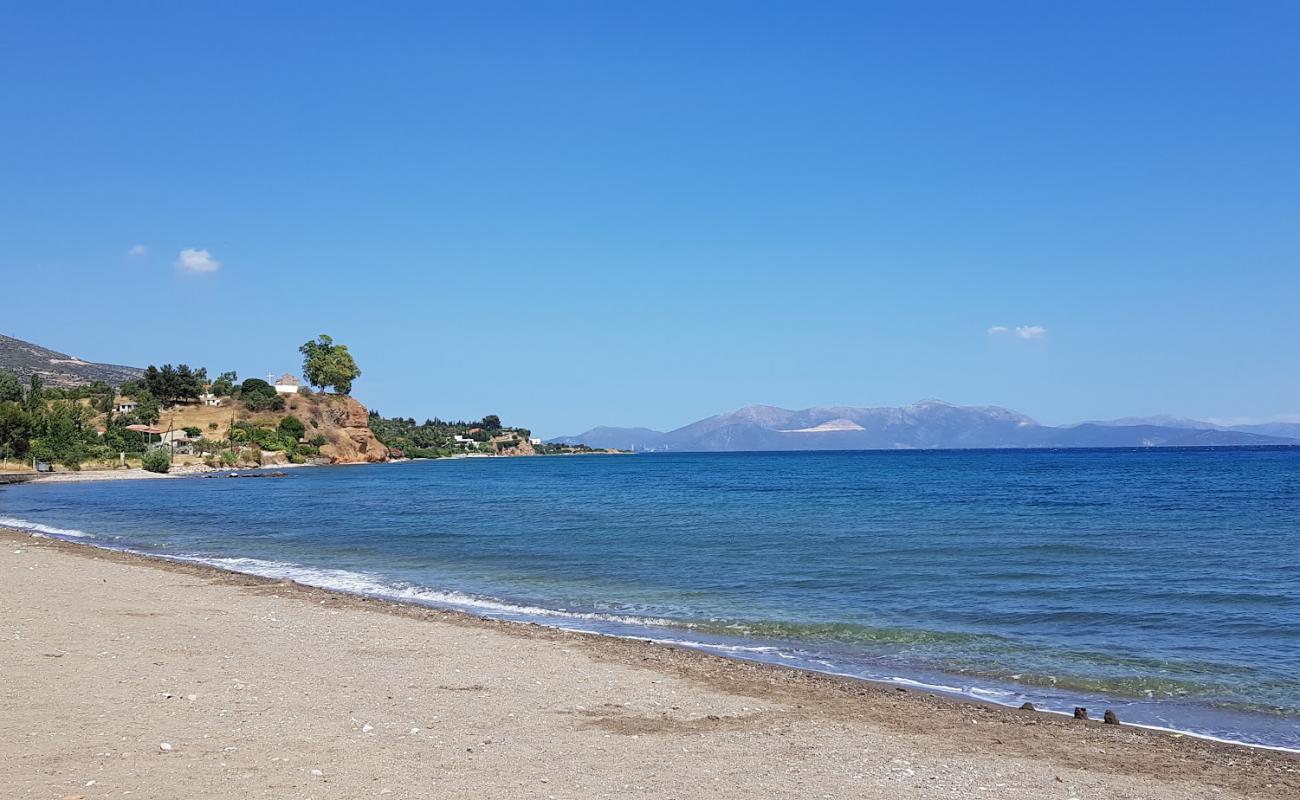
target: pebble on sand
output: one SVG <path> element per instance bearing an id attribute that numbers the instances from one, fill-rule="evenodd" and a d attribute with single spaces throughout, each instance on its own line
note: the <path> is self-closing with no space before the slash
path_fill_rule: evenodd
<path id="1" fill-rule="evenodd" d="M 173 751 L 173 745 L 167 742 L 162 742 L 159 746 L 160 750 L 164 752 L 169 752 Z"/>

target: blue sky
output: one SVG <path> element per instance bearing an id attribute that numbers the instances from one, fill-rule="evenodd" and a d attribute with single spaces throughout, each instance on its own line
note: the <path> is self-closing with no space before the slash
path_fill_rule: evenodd
<path id="1" fill-rule="evenodd" d="M 739 405 L 902 404 L 926 397 L 1010 406 L 1049 424 L 1154 412 L 1253 420 L 1300 413 L 1300 5 L 1293 3 L 751 3 L 387 3 L 377 10 L 339 4 L 8 3 L 0 21 L 0 331 L 91 359 L 138 365 L 177 361 L 254 375 L 299 369 L 298 344 L 322 331 L 351 346 L 364 372 L 353 393 L 386 414 L 455 418 L 494 413 L 549 437 L 605 424 L 669 428 Z"/>

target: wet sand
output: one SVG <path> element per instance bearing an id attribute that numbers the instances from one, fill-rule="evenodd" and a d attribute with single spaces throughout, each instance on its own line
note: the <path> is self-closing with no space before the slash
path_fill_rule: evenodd
<path id="1" fill-rule="evenodd" d="M 1300 798 L 1300 759 L 1291 755 L 1003 708 L 645 643 L 489 620 L 249 577 L 209 567 L 166 562 L 6 531 L 0 534 L 0 792 L 4 798 L 414 798 L 769 797 L 942 798 Z"/>

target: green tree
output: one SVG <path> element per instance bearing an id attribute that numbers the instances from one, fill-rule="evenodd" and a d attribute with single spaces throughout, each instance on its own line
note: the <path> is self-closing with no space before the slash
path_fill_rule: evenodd
<path id="1" fill-rule="evenodd" d="M 304 357 L 303 368 L 304 375 L 310 384 L 322 388 L 333 387 L 337 393 L 345 395 L 350 393 L 352 382 L 362 374 L 346 345 L 336 345 L 330 336 L 322 334 L 316 340 L 306 342 L 299 348 Z"/>
<path id="2" fill-rule="evenodd" d="M 21 384 L 16 376 L 8 372 L 0 371 L 0 402 L 21 402 L 23 395 Z"/>
<path id="3" fill-rule="evenodd" d="M 17 402 L 0 402 L 0 458 L 20 458 L 26 455 L 29 449 L 32 432 L 32 418 Z"/>
<path id="4" fill-rule="evenodd" d="M 166 364 L 160 369 L 151 364 L 146 370 L 143 379 L 143 383 L 150 393 L 160 401 L 166 403 L 173 403 L 197 399 L 202 392 L 203 385 L 206 381 L 206 369 L 192 370 L 186 363 L 174 368 L 171 364 Z"/>
<path id="5" fill-rule="evenodd" d="M 215 381 L 212 382 L 211 389 L 212 394 L 218 397 L 230 396 L 233 393 L 235 384 L 237 381 L 237 375 L 235 371 L 228 371 L 220 374 Z"/>
<path id="6" fill-rule="evenodd" d="M 170 470 L 171 462 L 169 454 L 164 449 L 156 449 L 146 452 L 142 458 L 142 467 L 147 471 L 158 473 L 166 473 Z"/>
<path id="7" fill-rule="evenodd" d="M 482 428 L 492 431 L 500 430 L 502 426 L 499 416 L 494 414 L 489 414 L 484 417 L 480 424 Z"/>
<path id="8" fill-rule="evenodd" d="M 285 416 L 280 422 L 278 426 L 279 432 L 291 441 L 295 443 L 305 435 L 306 428 L 303 422 L 295 417 L 291 416 Z"/>
<path id="9" fill-rule="evenodd" d="M 44 400 L 43 384 L 38 375 L 34 374 L 30 376 L 28 391 L 25 396 L 25 402 L 27 413 L 35 415 L 42 407 Z"/>
<path id="10" fill-rule="evenodd" d="M 248 378 L 241 384 L 240 393 L 240 400 L 251 410 L 257 411 L 264 410 L 281 410 L 285 404 L 283 400 L 272 386 L 264 380 L 256 378 Z"/>

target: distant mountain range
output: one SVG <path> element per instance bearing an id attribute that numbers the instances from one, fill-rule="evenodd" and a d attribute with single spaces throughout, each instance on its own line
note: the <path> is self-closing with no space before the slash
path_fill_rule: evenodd
<path id="1" fill-rule="evenodd" d="M 1054 427 L 1042 425 L 1021 413 L 994 406 L 959 406 L 937 400 L 925 400 L 909 406 L 869 408 L 825 406 L 795 411 L 758 405 L 710 417 L 668 432 L 639 428 L 599 427 L 575 436 L 558 437 L 550 442 L 643 451 L 764 451 L 906 449 L 1156 447 L 1272 445 L 1300 445 L 1300 423 L 1280 423 L 1231 427 L 1169 417 L 1135 418 Z"/>
<path id="2" fill-rule="evenodd" d="M 143 370 L 134 367 L 88 362 L 70 355 L 51 350 L 22 340 L 0 335 L 0 370 L 17 375 L 24 383 L 35 373 L 47 386 L 70 387 L 87 384 L 99 380 L 114 385 L 141 377 Z"/>
<path id="3" fill-rule="evenodd" d="M 1021 413 L 995 406 L 959 406 L 937 400 L 924 400 L 909 406 L 867 408 L 824 406 L 795 411 L 760 404 L 713 416 L 667 432 L 643 428 L 598 427 L 581 434 L 550 439 L 550 443 L 644 451 L 769 451 L 901 449 L 1144 447 L 1276 445 L 1300 445 L 1300 422 L 1283 422 L 1228 426 L 1173 416 L 1133 417 L 1056 427 L 1042 425 Z M 24 382 L 35 373 L 49 386 L 70 387 L 100 380 L 114 385 L 140 378 L 144 371 L 135 367 L 95 363 L 0 334 L 0 369 L 17 375 Z"/>

